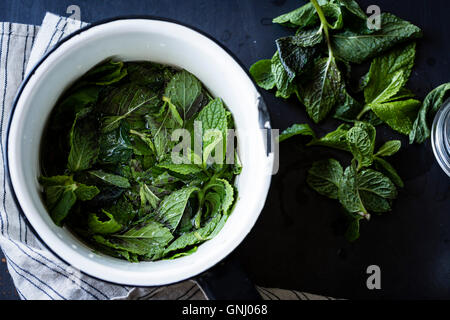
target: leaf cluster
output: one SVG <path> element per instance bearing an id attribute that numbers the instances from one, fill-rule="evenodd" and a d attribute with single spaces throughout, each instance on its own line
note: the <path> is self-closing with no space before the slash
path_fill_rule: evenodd
<path id="1" fill-rule="evenodd" d="M 241 171 L 240 164 L 224 164 L 224 156 L 216 162 L 215 146 L 220 142 L 227 141 L 227 129 L 233 128 L 233 119 L 220 98 L 213 99 L 199 80 L 187 71 L 149 62 L 134 62 L 106 61 L 92 69 L 72 85 L 63 95 L 52 112 L 42 146 L 42 175 L 39 179 L 42 186 L 46 205 L 52 219 L 59 226 L 65 225 L 97 250 L 133 262 L 147 260 L 170 259 L 191 254 L 203 242 L 215 236 L 225 224 L 237 197 L 233 185 L 235 176 Z M 202 129 L 200 133 L 201 154 L 197 155 L 189 148 L 188 160 L 200 158 L 200 161 L 174 163 L 171 151 L 181 139 L 174 139 L 172 135 L 177 129 L 184 129 L 193 135 L 195 122 L 199 123 Z M 211 130 L 218 133 L 211 136 Z"/>

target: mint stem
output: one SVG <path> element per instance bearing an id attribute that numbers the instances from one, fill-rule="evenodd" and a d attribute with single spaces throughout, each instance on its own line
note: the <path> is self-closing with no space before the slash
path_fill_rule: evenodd
<path id="1" fill-rule="evenodd" d="M 365 105 L 364 107 L 358 115 L 357 114 L 356 120 L 360 120 L 364 114 L 371 110 L 371 109 L 369 105 Z"/>
<path id="2" fill-rule="evenodd" d="M 326 40 L 327 41 L 328 49 L 330 57 L 333 57 L 333 52 L 331 47 L 331 43 L 329 34 L 329 30 L 328 28 L 329 24 L 328 23 L 321 7 L 318 3 L 317 0 L 310 0 L 316 10 L 322 25 Z"/>

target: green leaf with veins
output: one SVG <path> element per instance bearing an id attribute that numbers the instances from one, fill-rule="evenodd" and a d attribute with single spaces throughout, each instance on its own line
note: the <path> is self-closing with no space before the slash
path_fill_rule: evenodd
<path id="1" fill-rule="evenodd" d="M 66 218 L 77 199 L 77 198 L 82 201 L 87 201 L 92 199 L 100 192 L 98 188 L 94 186 L 89 186 L 73 181 L 73 176 L 58 176 L 48 177 L 40 176 L 39 181 L 44 188 L 45 200 L 46 205 L 54 222 L 59 226 L 63 225 L 63 220 Z"/>
<path id="2" fill-rule="evenodd" d="M 388 53 L 374 59 L 369 70 L 367 83 L 364 89 L 364 94 L 366 103 L 371 104 L 376 104 L 388 101 L 398 93 L 404 87 L 410 76 L 414 64 L 416 43 L 412 43 L 392 50 Z"/>
<path id="3" fill-rule="evenodd" d="M 167 85 L 164 94 L 177 108 L 180 114 L 184 120 L 188 119 L 187 115 L 194 104 L 199 97 L 202 91 L 202 86 L 199 80 L 194 76 L 186 70 L 179 71 L 181 72 L 176 73 Z"/>
<path id="4" fill-rule="evenodd" d="M 117 200 L 116 203 L 106 208 L 106 211 L 110 213 L 118 223 L 124 226 L 128 226 L 134 218 L 136 214 L 132 204 L 131 203 L 127 198 L 122 196 L 122 197 Z"/>
<path id="5" fill-rule="evenodd" d="M 97 122 L 88 115 L 91 111 L 90 107 L 78 112 L 72 126 L 69 139 L 70 147 L 70 151 L 68 159 L 68 167 L 70 171 L 75 172 L 89 169 L 96 162 L 99 151 L 99 145 L 97 135 Z"/>
<path id="6" fill-rule="evenodd" d="M 141 201 L 141 207 L 146 207 L 147 203 L 151 205 L 153 209 L 156 209 L 161 200 L 154 194 L 147 184 L 143 183 L 140 184 L 140 189 L 139 193 Z"/>
<path id="7" fill-rule="evenodd" d="M 340 185 L 338 191 L 338 199 L 345 209 L 352 213 L 361 213 L 367 216 L 368 213 L 362 202 L 359 191 L 356 166 L 353 162 L 352 165 L 346 168 Z"/>
<path id="8" fill-rule="evenodd" d="M 161 258 L 165 247 L 173 238 L 173 236 L 169 230 L 161 224 L 155 221 L 150 221 L 146 223 L 135 227 L 122 234 L 116 234 L 109 236 L 106 240 L 105 244 L 115 249 L 128 251 L 129 252 L 145 256 L 146 259 L 153 260 Z"/>
<path id="9" fill-rule="evenodd" d="M 101 170 L 91 170 L 93 171 L 89 171 L 89 174 L 99 179 L 104 183 L 116 186 L 122 188 L 129 188 L 130 184 L 127 178 L 117 175 L 105 172 Z"/>
<path id="10" fill-rule="evenodd" d="M 361 103 L 350 95 L 344 85 L 343 87 L 342 85 L 339 95 L 335 111 L 333 117 L 337 119 L 349 122 L 353 122 L 361 111 L 363 107 Z"/>
<path id="11" fill-rule="evenodd" d="M 203 171 L 202 167 L 194 164 L 175 164 L 167 162 L 165 163 L 160 163 L 159 162 L 158 167 L 163 168 L 176 173 L 184 175 L 198 174 Z"/>
<path id="12" fill-rule="evenodd" d="M 349 124 L 342 124 L 335 130 L 329 133 L 318 139 L 314 139 L 307 144 L 307 146 L 321 146 L 334 148 L 340 150 L 346 151 L 350 151 L 348 146 L 347 139 L 347 134 L 350 128 Z"/>
<path id="13" fill-rule="evenodd" d="M 403 100 L 372 105 L 369 106 L 375 114 L 379 118 L 386 123 L 393 129 L 405 135 L 409 135 L 413 128 L 414 120 L 421 105 L 420 101 L 413 99 L 409 99 L 407 100 Z"/>
<path id="14" fill-rule="evenodd" d="M 46 200 L 48 208 L 50 211 L 50 216 L 57 226 L 62 226 L 63 221 L 67 216 L 69 214 L 70 210 L 76 201 L 76 196 L 74 192 L 74 186 L 73 185 L 69 186 L 56 186 L 48 187 L 45 192 L 46 194 Z"/>
<path id="15" fill-rule="evenodd" d="M 201 243 L 207 240 L 209 235 L 214 231 L 217 225 L 220 221 L 222 216 L 219 214 L 213 217 L 206 225 L 201 228 L 188 233 L 185 233 L 173 241 L 164 252 L 164 255 L 167 255 L 172 252 L 178 250 L 183 249 L 187 247 Z"/>
<path id="16" fill-rule="evenodd" d="M 234 202 L 234 189 L 227 180 L 223 179 L 212 179 L 205 187 L 202 192 L 204 193 L 209 190 L 213 190 L 220 195 L 221 210 L 223 214 L 227 215 L 229 210 Z"/>
<path id="17" fill-rule="evenodd" d="M 272 72 L 272 60 L 268 59 L 263 59 L 253 64 L 250 68 L 250 73 L 257 84 L 257 85 L 266 90 L 270 90 L 274 88 L 276 84 L 275 78 Z"/>
<path id="18" fill-rule="evenodd" d="M 392 141 L 388 141 L 380 147 L 375 156 L 384 157 L 391 156 L 399 151 L 401 147 L 401 141 L 399 140 L 390 140 Z"/>
<path id="19" fill-rule="evenodd" d="M 155 119 L 150 116 L 147 116 L 147 125 L 151 133 L 151 141 L 148 135 L 140 135 L 138 136 L 151 147 L 153 144 L 154 151 L 157 157 L 157 160 L 160 161 L 164 158 L 170 147 L 171 143 L 169 133 L 169 129 L 165 125 L 164 120 L 162 123 L 158 123 Z M 147 136 L 147 139 L 143 138 Z"/>
<path id="20" fill-rule="evenodd" d="M 101 87 L 95 86 L 84 86 L 72 92 L 65 97 L 59 105 L 57 105 L 55 112 L 59 114 L 71 111 L 75 114 L 79 112 L 83 109 L 93 104 L 97 101 Z"/>
<path id="21" fill-rule="evenodd" d="M 362 19 L 362 20 L 366 20 L 367 18 L 366 14 L 363 11 L 355 0 L 338 0 L 338 4 L 339 3 L 343 6 L 350 12 L 354 15 Z"/>
<path id="22" fill-rule="evenodd" d="M 133 146 L 128 135 L 129 129 L 125 123 L 121 122 L 120 126 L 116 129 L 110 132 L 101 134 L 99 139 L 100 149 L 98 159 L 101 164 L 116 164 L 122 162 L 128 162 L 133 154 Z"/>
<path id="23" fill-rule="evenodd" d="M 308 171 L 308 175 L 306 180 L 309 186 L 313 189 L 320 194 L 328 197 L 334 199 L 338 199 L 338 194 L 339 186 L 341 182 L 343 175 L 343 169 L 338 160 L 332 159 L 318 161 L 313 163 L 312 167 Z"/>
<path id="24" fill-rule="evenodd" d="M 148 89 L 139 87 L 134 85 L 127 85 L 116 90 L 104 104 L 108 103 L 107 110 L 103 110 L 103 112 L 108 112 L 113 115 L 106 116 L 103 120 L 102 127 L 102 131 L 106 133 L 118 128 L 122 120 L 129 118 L 136 114 L 141 115 L 146 113 L 155 108 L 160 101 L 158 95 Z"/>
<path id="25" fill-rule="evenodd" d="M 349 149 L 358 163 L 358 169 L 364 167 L 368 167 L 372 164 L 373 160 L 373 156 L 375 144 L 376 129 L 371 125 L 367 123 L 361 122 L 357 122 L 354 127 L 349 130 L 346 138 Z"/>
<path id="26" fill-rule="evenodd" d="M 321 24 L 320 30 L 323 30 L 328 48 L 328 58 L 317 59 L 313 65 L 311 78 L 305 83 L 299 86 L 297 93 L 299 98 L 305 106 L 309 116 L 317 123 L 324 119 L 335 105 L 339 99 L 342 89 L 344 85 L 334 57 L 330 42 L 330 38 L 329 29 L 330 25 L 326 19 L 324 10 L 321 6 L 322 4 L 316 0 L 310 0 L 318 14 Z"/>
<path id="27" fill-rule="evenodd" d="M 145 61 L 141 62 L 131 62 L 126 65 L 128 76 L 131 82 L 139 85 L 157 89 L 162 89 L 168 81 L 172 78 L 173 74 L 173 69 L 161 64 Z"/>
<path id="28" fill-rule="evenodd" d="M 109 60 L 97 66 L 96 66 L 87 72 L 75 86 L 78 87 L 88 84 L 93 84 L 101 86 L 106 86 L 118 82 L 122 79 L 127 75 L 127 70 L 124 66 L 124 63 L 121 61 L 117 61 Z"/>
<path id="29" fill-rule="evenodd" d="M 122 229 L 122 225 L 117 222 L 111 214 L 104 210 L 101 212 L 108 218 L 105 220 L 100 220 L 97 214 L 93 213 L 89 213 L 87 222 L 90 232 L 97 234 L 111 234 L 119 231 Z"/>
<path id="30" fill-rule="evenodd" d="M 342 85 L 343 85 L 341 75 L 337 67 L 334 57 L 330 56 L 330 57 L 317 60 L 314 65 L 312 72 L 312 78 L 307 83 L 300 86 L 299 95 L 306 108 L 308 115 L 317 123 L 321 121 L 325 118 L 335 105 L 338 99 Z"/>
<path id="31" fill-rule="evenodd" d="M 416 142 L 421 143 L 430 137 L 430 127 L 433 119 L 435 115 L 444 103 L 446 99 L 450 96 L 450 83 L 445 83 L 432 90 L 426 97 L 423 103 L 418 112 L 417 116 L 414 121 L 412 128 L 409 134 L 410 143 Z"/>
<path id="32" fill-rule="evenodd" d="M 386 101 L 387 102 L 391 102 L 413 98 L 415 97 L 415 94 L 408 89 L 404 87 L 402 87 L 397 93 Z"/>
<path id="33" fill-rule="evenodd" d="M 191 186 L 192 187 L 184 187 L 171 193 L 171 194 L 164 197 L 160 203 L 156 213 L 156 217 L 158 221 L 166 225 L 171 231 L 175 230 L 178 225 L 180 221 L 186 206 L 187 202 L 193 193 L 199 191 L 199 188 Z"/>
<path id="34" fill-rule="evenodd" d="M 298 28 L 303 28 L 311 26 L 315 24 L 319 21 L 316 11 L 314 7 L 311 3 L 307 3 L 301 7 L 294 10 L 288 13 L 279 16 L 273 19 L 273 23 L 281 24 L 285 26 L 293 27 Z M 318 3 L 323 4 L 327 2 L 322 0 Z"/>
<path id="35" fill-rule="evenodd" d="M 272 74 L 274 78 L 276 87 L 277 88 L 276 95 L 277 97 L 281 97 L 285 99 L 289 98 L 295 91 L 295 87 L 286 71 L 282 62 L 279 55 L 278 50 L 274 55 L 271 61 L 271 68 Z"/>
<path id="36" fill-rule="evenodd" d="M 166 103 L 167 103 L 168 107 L 173 119 L 177 122 L 180 127 L 183 127 L 183 120 L 178 112 L 177 107 L 171 102 L 170 98 L 165 97 L 164 96 L 162 100 Z"/>
<path id="37" fill-rule="evenodd" d="M 322 32 L 318 29 L 312 29 L 293 36 L 285 37 L 277 39 L 276 42 L 279 58 L 284 67 L 284 68 L 288 75 L 290 82 L 297 76 L 303 73 L 312 62 L 313 64 L 317 49 L 314 47 L 322 42 Z"/>
<path id="38" fill-rule="evenodd" d="M 320 146 L 329 147 L 345 151 L 349 151 L 346 136 L 347 138 L 347 133 L 350 128 L 349 124 L 344 124 L 340 125 L 337 129 L 325 135 L 320 138 L 317 138 L 314 132 L 308 124 L 295 124 L 282 132 L 279 137 L 279 143 L 294 136 L 299 135 L 311 137 L 311 141 L 307 143 L 307 146 Z"/>
<path id="39" fill-rule="evenodd" d="M 397 44 L 413 39 L 419 38 L 422 34 L 420 28 L 389 13 L 381 13 L 381 29 L 369 34 L 361 34 L 354 31 L 348 30 L 332 35 L 332 47 L 336 57 L 345 61 L 356 63 L 361 63 L 391 48 Z"/>
<path id="40" fill-rule="evenodd" d="M 203 165 L 205 165 L 208 158 L 217 143 L 222 143 L 223 147 L 222 158 L 222 164 L 226 150 L 227 128 L 227 117 L 225 108 L 221 99 L 217 98 L 210 102 L 199 112 L 195 119 L 195 121 L 201 122 L 202 130 Z"/>
<path id="41" fill-rule="evenodd" d="M 311 136 L 314 140 L 316 137 L 314 132 L 308 124 L 295 124 L 290 127 L 284 130 L 279 136 L 279 137 L 278 141 L 281 142 L 286 140 L 294 136 L 298 135 L 307 136 Z"/>
<path id="42" fill-rule="evenodd" d="M 328 20 L 333 22 L 329 23 L 328 22 L 328 27 L 335 30 L 341 29 L 343 26 L 343 16 L 341 8 L 339 4 L 337 3 L 330 2 L 321 6 L 322 9 L 324 14 L 327 19 Z"/>
<path id="43" fill-rule="evenodd" d="M 349 212 L 361 214 L 367 218 L 368 211 L 379 212 L 377 213 L 385 212 L 390 210 L 390 204 L 389 200 L 396 198 L 397 194 L 396 188 L 392 181 L 381 173 L 371 169 L 365 169 L 358 172 L 356 170 L 356 166 L 354 163 L 345 170 L 343 179 L 339 189 L 339 199 L 341 203 Z"/>
<path id="44" fill-rule="evenodd" d="M 77 187 L 74 191 L 75 194 L 78 200 L 85 201 L 91 200 L 101 191 L 95 186 L 89 186 L 84 184 L 78 183 L 76 183 Z"/>

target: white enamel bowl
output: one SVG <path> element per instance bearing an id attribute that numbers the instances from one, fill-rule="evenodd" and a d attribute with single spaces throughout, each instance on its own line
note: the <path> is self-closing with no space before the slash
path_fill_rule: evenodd
<path id="1" fill-rule="evenodd" d="M 254 225 L 263 207 L 270 183 L 273 163 L 272 154 L 267 155 L 263 136 L 260 131 L 262 101 L 256 88 L 246 72 L 232 56 L 212 39 L 188 27 L 173 22 L 142 18 L 108 20 L 85 28 L 63 41 L 38 63 L 25 80 L 16 98 L 7 140 L 7 157 L 11 184 L 18 203 L 33 229 L 51 251 L 74 267 L 89 275 L 107 281 L 129 285 L 148 286 L 169 284 L 195 276 L 216 264 L 238 246 Z M 99 62 L 111 57 L 128 61 L 145 60 L 178 66 L 194 74 L 203 82 L 213 95 L 222 98 L 233 114 L 237 128 L 242 132 L 238 135 L 239 151 L 243 169 L 236 184 L 239 194 L 236 206 L 225 226 L 215 238 L 202 244 L 194 254 L 174 260 L 164 261 L 132 263 L 94 252 L 69 231 L 54 224 L 46 210 L 40 194 L 41 190 L 37 178 L 40 174 L 39 153 L 41 138 L 47 120 L 58 98 L 74 81 Z"/>

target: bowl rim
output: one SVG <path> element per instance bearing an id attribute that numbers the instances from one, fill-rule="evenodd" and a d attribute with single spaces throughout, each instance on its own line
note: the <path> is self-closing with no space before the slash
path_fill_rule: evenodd
<path id="1" fill-rule="evenodd" d="M 10 173 L 9 156 L 9 141 L 11 125 L 18 102 L 26 86 L 37 70 L 51 54 L 57 50 L 60 46 L 74 37 L 94 27 L 117 21 L 126 20 L 149 20 L 173 23 L 187 28 L 198 33 L 213 42 L 226 52 L 239 66 L 244 72 L 250 80 L 259 96 L 258 110 L 259 114 L 259 120 L 261 128 L 271 129 L 271 124 L 270 115 L 261 90 L 254 80 L 249 71 L 238 57 L 233 52 L 211 35 L 202 30 L 187 23 L 181 22 L 175 19 L 151 15 L 121 15 L 95 21 L 71 33 L 62 39 L 47 51 L 33 66 L 30 71 L 26 74 L 19 87 L 13 100 L 5 132 L 5 152 L 3 153 L 4 171 L 5 179 L 10 187 L 11 195 L 20 215 L 28 227 L 43 246 L 56 257 L 70 266 L 70 262 L 64 259 L 58 254 L 46 243 L 28 220 L 21 206 L 14 189 Z M 174 284 L 190 279 L 194 278 L 209 270 L 227 258 L 237 248 L 233 248 L 229 253 L 206 269 L 201 271 L 190 277 L 169 283 Z M 106 280 L 81 270 L 77 270 L 82 274 L 97 280 L 107 283 L 117 285 L 117 284 L 128 285 L 128 283 L 117 281 Z M 147 287 L 147 284 L 139 285 L 133 284 L 132 287 Z M 268 150 L 266 145 L 266 153 L 267 157 L 271 151 Z M 271 176 L 269 176 L 268 181 L 270 188 L 271 180 Z M 248 232 L 241 241 L 241 244 L 248 235 Z M 268 198 L 266 194 L 265 200 Z"/>

